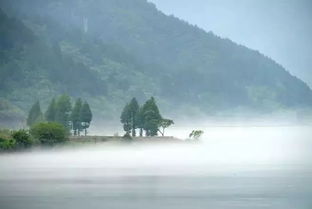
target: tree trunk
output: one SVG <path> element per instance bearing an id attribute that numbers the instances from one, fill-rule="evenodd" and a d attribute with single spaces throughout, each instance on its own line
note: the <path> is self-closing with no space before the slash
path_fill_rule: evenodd
<path id="1" fill-rule="evenodd" d="M 163 137 L 164 135 L 164 129 L 162 133 L 162 131 L 158 129 L 158 131 Z"/>
<path id="2" fill-rule="evenodd" d="M 136 135 L 136 131 L 135 130 L 136 126 L 135 121 L 135 116 L 132 112 L 132 137 L 135 137 Z"/>

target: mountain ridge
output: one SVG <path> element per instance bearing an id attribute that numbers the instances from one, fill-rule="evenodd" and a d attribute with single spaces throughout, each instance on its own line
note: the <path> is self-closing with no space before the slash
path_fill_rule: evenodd
<path id="1" fill-rule="evenodd" d="M 195 114 L 213 114 L 224 111 L 234 111 L 238 109 L 248 109 L 260 112 L 270 112 L 282 109 L 310 108 L 312 104 L 312 91 L 304 82 L 293 76 L 280 65 L 273 60 L 256 51 L 235 43 L 228 39 L 223 39 L 171 16 L 167 16 L 162 13 L 152 4 L 144 0 L 133 0 L 125 2 L 120 0 L 90 0 L 86 1 L 60 0 L 42 2 L 37 0 L 26 1 L 20 0 L 11 0 L 0 3 L 6 14 L 20 20 L 25 27 L 31 30 L 37 39 L 37 46 L 31 43 L 26 54 L 35 54 L 31 57 L 27 56 L 22 57 L 23 62 L 35 67 L 39 76 L 35 79 L 31 75 L 28 82 L 34 87 L 39 84 L 35 81 L 44 81 L 38 93 L 34 95 L 16 86 L 11 87 L 17 96 L 11 97 L 12 92 L 6 91 L 1 93 L 0 97 L 4 98 L 26 111 L 32 101 L 38 99 L 43 100 L 45 105 L 51 97 L 61 93 L 68 93 L 74 97 L 88 97 L 99 116 L 113 119 L 127 100 L 134 95 L 141 101 L 151 96 L 156 96 L 165 112 L 171 112 L 173 108 L 178 115 L 188 111 L 190 115 Z M 31 69 L 20 65 L 19 69 L 27 74 Z M 45 60 L 45 64 L 39 63 L 39 59 Z M 18 62 L 13 58 L 9 64 Z M 1 54 L 8 55 L 7 50 Z M 58 82 L 52 80 L 53 75 Z M 2 66 L 1 71 L 6 68 Z"/>

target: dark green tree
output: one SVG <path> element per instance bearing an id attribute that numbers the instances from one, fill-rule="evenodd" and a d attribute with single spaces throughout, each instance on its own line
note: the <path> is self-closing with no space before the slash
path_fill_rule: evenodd
<path id="1" fill-rule="evenodd" d="M 55 121 L 56 119 L 56 103 L 55 98 L 53 98 L 50 103 L 46 112 L 45 113 L 45 117 L 46 121 L 51 122 Z"/>
<path id="2" fill-rule="evenodd" d="M 59 97 L 56 103 L 56 114 L 55 121 L 63 125 L 65 128 L 70 129 L 70 116 L 72 108 L 71 104 L 71 100 L 69 96 L 67 95 L 63 95 Z"/>
<path id="3" fill-rule="evenodd" d="M 82 107 L 82 100 L 79 98 L 78 98 L 75 103 L 74 107 L 71 114 L 72 128 L 74 132 L 74 135 L 80 135 L 80 132 L 82 128 L 81 119 L 81 115 L 79 115 L 83 112 L 81 111 Z"/>
<path id="4" fill-rule="evenodd" d="M 136 131 L 135 131 L 138 125 L 137 122 L 137 116 L 139 112 L 139 105 L 136 99 L 137 98 L 133 98 L 129 104 L 129 118 L 130 116 L 129 120 L 131 125 L 132 135 L 132 137 L 135 137 L 136 135 Z"/>
<path id="5" fill-rule="evenodd" d="M 43 120 L 43 116 L 40 105 L 39 101 L 37 101 L 31 108 L 28 115 L 27 120 L 27 125 L 30 127 L 36 123 L 37 123 Z"/>
<path id="6" fill-rule="evenodd" d="M 144 122 L 144 116 L 143 107 L 142 107 L 140 108 L 139 109 L 139 110 L 136 116 L 136 121 L 137 127 L 140 131 L 139 134 L 141 138 L 143 136 Z"/>
<path id="7" fill-rule="evenodd" d="M 143 113 L 144 126 L 143 124 L 144 129 L 146 132 L 146 136 L 157 136 L 158 132 L 158 128 L 159 128 L 162 117 L 160 114 L 158 107 L 154 98 L 153 96 L 151 99 L 150 99 L 144 104 L 143 109 Z"/>
<path id="8" fill-rule="evenodd" d="M 87 130 L 90 126 L 92 119 L 93 116 L 89 105 L 87 102 L 84 102 L 81 108 L 80 115 L 81 128 L 84 129 L 85 133 L 85 137 L 87 134 Z"/>
<path id="9" fill-rule="evenodd" d="M 126 135 L 130 135 L 131 128 L 131 124 L 130 109 L 130 105 L 128 104 L 126 104 L 125 107 L 124 107 L 120 117 L 120 120 L 123 125 L 123 128 L 126 133 Z"/>

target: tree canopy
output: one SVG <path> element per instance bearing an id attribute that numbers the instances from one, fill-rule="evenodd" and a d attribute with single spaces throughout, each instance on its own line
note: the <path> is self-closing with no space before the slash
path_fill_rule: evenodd
<path id="1" fill-rule="evenodd" d="M 71 116 L 72 128 L 74 132 L 74 135 L 80 135 L 80 132 L 82 128 L 81 119 L 82 121 L 82 115 L 81 117 L 82 110 L 82 106 L 83 104 L 81 99 L 79 98 L 78 98 L 75 103 L 74 107 L 71 113 Z"/>
<path id="2" fill-rule="evenodd" d="M 81 126 L 84 130 L 85 131 L 85 135 L 87 135 L 87 129 L 89 128 L 93 117 L 89 104 L 85 101 L 82 106 L 81 109 L 80 114 L 80 118 Z"/>
<path id="3" fill-rule="evenodd" d="M 72 130 L 74 135 L 80 135 L 80 132 L 84 130 L 84 134 L 87 135 L 87 130 L 90 126 L 93 117 L 91 109 L 87 101 L 84 101 L 80 98 L 76 99 L 75 103 L 73 108 L 72 105 L 72 99 L 68 95 L 64 94 L 52 99 L 49 104 L 44 116 L 42 115 L 39 102 L 35 103 L 29 112 L 27 123 L 31 124 L 31 126 L 39 122 L 45 121 L 50 122 L 55 122 L 60 124 L 64 126 L 68 130 Z"/>
<path id="4" fill-rule="evenodd" d="M 133 98 L 130 103 L 126 104 L 122 112 L 121 117 L 121 122 L 127 135 L 132 129 L 132 136 L 135 137 L 136 135 L 136 129 L 140 128 L 140 136 L 143 136 L 143 129 L 146 136 L 157 136 L 159 131 L 164 137 L 164 129 L 175 123 L 171 120 L 167 119 L 163 119 L 161 115 L 155 99 L 156 98 L 152 97 L 146 101 L 144 105 L 141 108 L 135 98 Z M 160 127 L 164 128 L 160 131 Z"/>
<path id="5" fill-rule="evenodd" d="M 64 127 L 69 128 L 70 126 L 70 114 L 72 110 L 72 106 L 70 97 L 67 95 L 63 95 L 59 97 L 57 101 L 56 110 L 55 121 L 63 125 Z"/>

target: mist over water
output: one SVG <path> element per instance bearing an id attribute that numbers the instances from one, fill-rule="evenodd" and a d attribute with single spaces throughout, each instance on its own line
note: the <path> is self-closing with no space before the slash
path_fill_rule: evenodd
<path id="1" fill-rule="evenodd" d="M 89 207 L 94 208 L 214 208 L 258 208 L 290 209 L 311 208 L 312 158 L 311 150 L 312 144 L 312 129 L 308 126 L 254 127 L 216 127 L 198 126 L 206 132 L 200 143 L 139 143 L 135 142 L 122 144 L 116 143 L 105 143 L 73 148 L 62 148 L 50 150 L 35 150 L 27 153 L 0 155 L 0 202 L 1 208 L 83 208 Z M 167 135 L 173 135 L 180 138 L 186 138 L 193 126 L 177 126 L 173 129 L 168 131 Z"/>
<path id="2" fill-rule="evenodd" d="M 92 0 L 86 1 L 44 0 L 0 0 L 0 209 L 217 209 L 312 209 L 312 91 L 311 56 L 312 14 L 312 0 L 289 1 L 247 0 Z M 171 126 L 165 131 L 167 137 L 142 137 L 130 140 L 128 136 L 123 141 L 124 129 L 133 134 L 135 127 L 143 127 L 148 135 L 156 136 L 157 128 Z M 190 133 L 201 133 L 205 132 L 199 141 L 188 139 Z M 68 130 L 73 134 L 62 145 Z M 89 136 L 79 138 L 80 130 Z M 5 126 L 21 130 L 3 130 Z M 31 150 L 26 148 L 36 144 Z"/>

